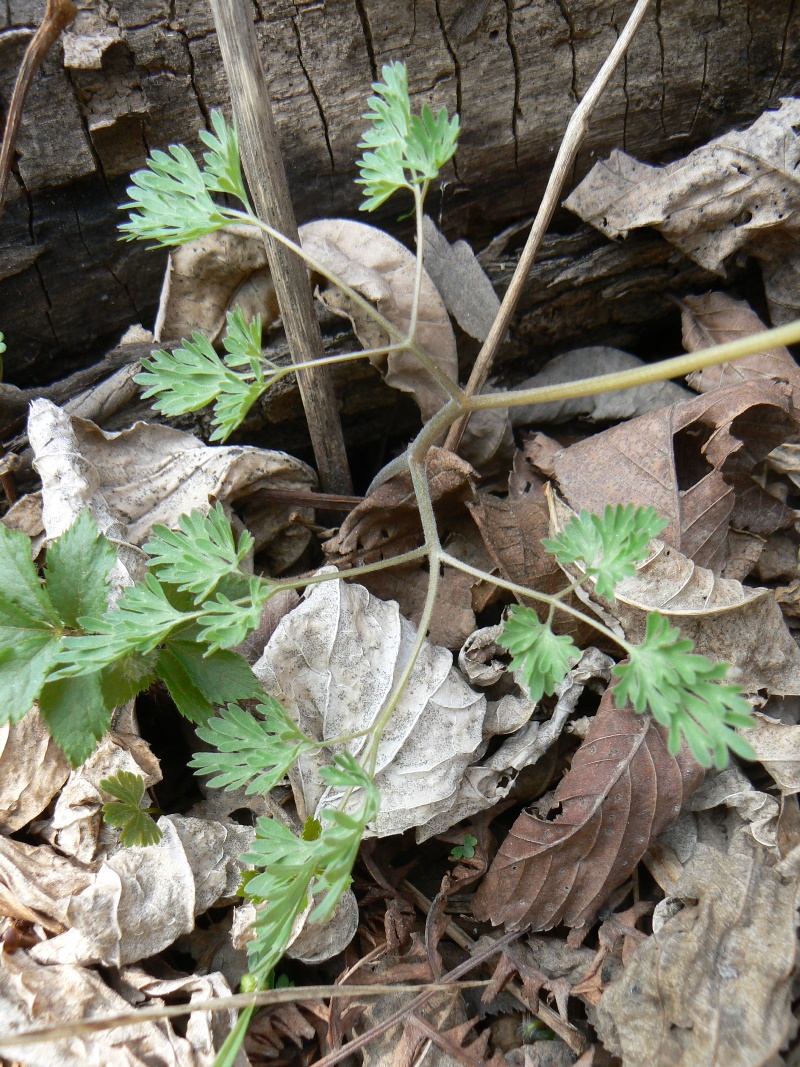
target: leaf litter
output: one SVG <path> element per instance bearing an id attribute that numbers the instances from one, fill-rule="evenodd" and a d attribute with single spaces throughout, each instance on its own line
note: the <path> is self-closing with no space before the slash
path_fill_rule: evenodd
<path id="1" fill-rule="evenodd" d="M 577 512 L 618 504 L 653 505 L 668 525 L 612 601 L 576 588 L 599 628 L 558 620 L 580 653 L 556 691 L 532 702 L 511 667 L 498 620 L 514 597 L 451 567 L 444 570 L 440 600 L 419 660 L 376 753 L 381 799 L 352 885 L 324 924 L 310 922 L 311 899 L 295 924 L 286 967 L 299 985 L 320 978 L 366 985 L 429 981 L 493 944 L 493 926 L 519 931 L 519 944 L 504 951 L 487 991 L 446 990 L 365 1047 L 364 1062 L 380 1067 L 413 1064 L 600 1064 L 608 1053 L 633 1066 L 790 1064 L 798 875 L 800 764 L 800 654 L 796 644 L 799 457 L 795 361 L 787 349 L 778 349 L 668 383 L 473 420 L 463 458 L 433 447 L 427 463 L 435 516 L 449 553 L 506 581 L 557 594 L 579 575 L 541 547 Z M 325 780 L 335 754 L 364 752 L 364 733 L 381 715 L 415 638 L 428 578 L 423 564 L 359 575 L 358 568 L 418 548 L 422 533 L 409 474 L 396 473 L 322 537 L 310 507 L 276 502 L 270 491 L 306 494 L 316 486 L 313 471 L 293 456 L 248 445 L 210 447 L 193 435 L 154 422 L 111 433 L 46 401 L 35 401 L 27 430 L 40 487 L 8 510 L 3 522 L 30 537 L 34 558 L 87 508 L 117 554 L 108 595 L 112 600 L 144 572 L 142 546 L 157 524 L 172 528 L 193 508 L 207 515 L 218 501 L 256 540 L 246 568 L 291 575 L 327 564 L 326 581 L 265 605 L 260 628 L 243 649 L 263 687 L 313 739 L 349 738 L 335 748 L 309 750 L 267 797 L 220 793 L 201 782 L 188 804 L 166 791 L 161 763 L 143 735 L 139 715 L 167 700 L 159 691 L 117 709 L 110 732 L 83 766 L 72 769 L 36 709 L 0 731 L 0 1013 L 5 1033 L 229 993 L 247 970 L 246 950 L 255 909 L 238 894 L 257 816 L 302 834 L 346 788 Z M 653 224 L 688 255 L 721 274 L 731 253 L 746 250 L 760 260 L 773 321 L 796 315 L 795 178 L 775 189 L 795 151 L 796 100 L 664 168 L 647 167 L 619 152 L 593 170 L 566 204 L 613 237 Z M 706 773 L 685 748 L 670 752 L 663 727 L 614 703 L 611 659 L 601 628 L 637 641 L 655 608 L 712 659 L 729 661 L 757 714 L 749 739 L 757 760 Z M 235 306 L 281 329 L 261 236 L 236 225 L 171 251 L 155 333 L 160 344 L 203 330 L 216 342 Z M 20 1064 L 210 1064 L 233 1022 L 233 1013 L 197 1011 L 183 1029 L 164 1019 L 36 1045 L 0 1045 L 0 1055 Z M 346 1043 L 412 1001 L 400 990 L 336 1007 L 304 1000 L 264 1010 L 236 1064 L 306 1062 L 346 1052 Z M 421 320 L 427 351 L 456 377 L 456 337 L 449 319 L 481 341 L 498 302 L 469 245 L 449 242 L 428 218 Z M 372 226 L 324 219 L 301 229 L 302 241 L 403 330 L 408 321 L 414 258 L 405 247 Z M 681 297 L 684 346 L 692 351 L 766 329 L 749 305 L 720 292 Z M 125 849 L 104 810 L 103 781 L 120 774 L 136 777 L 135 797 L 164 796 L 159 842 Z M 533 387 L 636 366 L 637 356 L 595 346 L 559 355 L 522 386 Z M 388 385 L 413 395 L 424 421 L 443 403 L 441 388 L 405 351 L 375 359 Z M 317 278 L 317 296 L 328 312 L 347 317 L 366 348 L 386 343 L 361 313 Z M 580 440 L 546 438 L 539 426 L 581 426 Z M 421 887 L 431 896 L 429 918 L 417 914 Z M 511 424 L 530 433 L 512 454 Z M 355 575 L 333 581 L 333 568 L 354 566 Z M 585 437 L 587 423 L 616 424 Z"/>

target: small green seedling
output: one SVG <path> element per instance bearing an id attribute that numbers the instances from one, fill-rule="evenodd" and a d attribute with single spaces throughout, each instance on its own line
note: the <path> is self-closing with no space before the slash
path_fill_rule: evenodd
<path id="1" fill-rule="evenodd" d="M 115 774 L 100 781 L 100 788 L 116 799 L 103 804 L 103 816 L 105 821 L 121 830 L 120 841 L 125 846 L 144 846 L 156 844 L 162 839 L 162 833 L 152 816 L 161 812 L 155 807 L 142 809 L 140 805 L 145 793 L 143 777 L 127 771 L 120 771 Z"/>
<path id="2" fill-rule="evenodd" d="M 464 838 L 462 845 L 458 845 L 453 848 L 449 855 L 449 859 L 455 861 L 463 859 L 470 859 L 474 858 L 475 852 L 475 848 L 478 844 L 477 840 L 474 836 L 467 834 Z"/>

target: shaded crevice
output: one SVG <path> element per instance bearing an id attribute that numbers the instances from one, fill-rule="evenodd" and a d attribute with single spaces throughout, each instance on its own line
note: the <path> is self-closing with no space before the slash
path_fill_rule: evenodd
<path id="1" fill-rule="evenodd" d="M 36 275 L 46 307 L 45 312 L 50 330 L 55 344 L 62 345 L 56 329 L 51 313 L 53 305 L 37 258 L 30 265 Z M 32 197 L 20 175 L 19 179 L 27 207 L 28 230 L 32 246 L 36 246 L 37 242 L 34 225 L 34 209 Z"/>
<path id="2" fill-rule="evenodd" d="M 434 0 L 436 14 L 445 47 L 451 60 L 456 80 L 456 112 L 462 118 L 462 75 L 460 63 L 455 49 L 448 35 L 439 0 Z M 459 184 L 464 186 L 458 171 L 457 154 L 451 161 L 456 179 Z"/>
<path id="3" fill-rule="evenodd" d="M 373 81 L 378 81 L 378 70 L 375 49 L 368 15 L 365 8 L 363 0 L 354 0 L 357 14 L 362 28 L 363 37 L 366 45 Z"/>
<path id="4" fill-rule="evenodd" d="M 116 285 L 126 294 L 132 311 L 135 315 L 139 315 L 139 310 L 127 286 L 116 274 L 111 266 L 106 262 L 97 259 L 87 243 L 84 235 L 79 212 L 74 202 L 72 202 L 72 207 L 75 218 L 79 239 L 86 253 L 87 258 L 90 263 L 100 267 L 108 273 Z"/>
<path id="5" fill-rule="evenodd" d="M 666 103 L 666 83 L 665 60 L 665 53 L 662 24 L 661 21 L 661 0 L 656 0 L 655 16 L 656 32 L 659 47 L 660 67 L 661 85 L 662 87 L 659 113 L 662 132 L 666 135 L 665 111 Z"/>
<path id="6" fill-rule="evenodd" d="M 572 65 L 571 92 L 576 104 L 580 100 L 578 89 L 577 59 L 575 45 L 575 31 L 573 21 L 570 13 L 566 5 L 566 0 L 556 0 L 560 12 L 568 28 L 569 43 Z"/>
<path id="7" fill-rule="evenodd" d="M 788 40 L 791 24 L 793 20 L 796 4 L 796 0 L 790 0 L 787 16 L 782 38 L 781 50 L 779 67 L 772 84 L 770 91 L 770 99 L 774 96 L 777 85 L 784 72 Z"/>
<path id="8" fill-rule="evenodd" d="M 752 76 L 753 72 L 752 61 L 752 48 L 754 37 L 754 32 L 751 20 L 751 9 L 749 0 L 746 0 L 745 7 L 745 11 L 746 23 L 748 31 L 748 39 L 746 47 L 748 74 L 748 84 L 752 86 Z"/>
<path id="9" fill-rule="evenodd" d="M 317 109 L 323 129 L 323 133 L 330 161 L 331 175 L 335 174 L 336 168 L 328 126 L 322 102 L 317 91 L 304 59 L 303 52 L 302 36 L 296 14 L 291 21 L 297 44 L 297 57 Z"/>
<path id="10" fill-rule="evenodd" d="M 520 99 L 521 87 L 520 60 L 514 35 L 513 16 L 513 0 L 506 0 L 506 36 L 508 48 L 511 55 L 514 73 L 514 94 L 511 125 L 514 142 L 514 155 L 515 169 L 519 169 L 519 147 L 518 122 L 521 115 Z"/>
<path id="11" fill-rule="evenodd" d="M 707 85 L 708 62 L 709 54 L 709 44 L 707 39 L 704 45 L 704 52 L 703 69 L 701 83 L 697 101 L 688 134 L 689 138 L 693 136 L 698 117 Z"/>

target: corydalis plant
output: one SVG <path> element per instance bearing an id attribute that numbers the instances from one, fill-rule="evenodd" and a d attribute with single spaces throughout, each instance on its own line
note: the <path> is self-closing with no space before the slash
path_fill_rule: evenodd
<path id="1" fill-rule="evenodd" d="M 683 638 L 659 612 L 648 613 L 644 641 L 634 645 L 585 615 L 581 617 L 621 646 L 629 659 L 613 668 L 619 681 L 612 691 L 619 709 L 629 702 L 637 713 L 648 712 L 668 730 L 668 750 L 675 756 L 684 738 L 700 765 L 725 767 L 731 750 L 746 759 L 755 758 L 751 747 L 735 730 L 753 726 L 749 704 L 738 687 L 724 682 L 730 668 L 724 663 L 713 664 L 705 657 L 694 653 L 693 641 Z M 646 559 L 649 542 L 668 525 L 652 508 L 607 507 L 602 517 L 584 512 L 569 521 L 560 535 L 542 543 L 564 568 L 579 569 L 580 583 L 593 581 L 597 595 L 610 601 L 618 584 L 635 573 L 636 564 Z M 531 608 L 513 607 L 498 641 L 512 653 L 511 665 L 534 701 L 551 694 L 581 654 L 569 636 L 553 634 L 552 618 L 567 590 L 548 600 L 551 609 L 544 623 Z"/>

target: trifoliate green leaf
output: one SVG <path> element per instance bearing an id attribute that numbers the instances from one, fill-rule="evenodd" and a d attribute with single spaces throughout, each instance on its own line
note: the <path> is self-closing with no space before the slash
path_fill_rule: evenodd
<path id="1" fill-rule="evenodd" d="M 62 750 L 73 768 L 80 766 L 93 752 L 97 744 L 110 728 L 113 705 L 109 705 L 104 698 L 98 673 L 84 676 L 46 682 L 38 699 L 39 709 L 50 734 Z"/>
<path id="2" fill-rule="evenodd" d="M 217 505 L 206 517 L 198 511 L 179 517 L 179 531 L 172 531 L 163 526 L 153 527 L 153 537 L 143 546 L 151 559 L 151 566 L 160 581 L 176 586 L 179 591 L 192 593 L 196 603 L 200 603 L 210 595 L 222 579 L 232 572 L 238 572 L 244 560 L 253 548 L 254 540 L 247 530 L 243 531 L 237 546 L 233 531 L 221 504 Z"/>
<path id="3" fill-rule="evenodd" d="M 128 221 L 119 226 L 125 240 L 148 239 L 164 246 L 179 245 L 216 231 L 231 222 L 233 217 L 213 201 L 203 173 L 184 145 L 170 145 L 168 152 L 154 151 L 147 161 L 147 167 L 134 173 L 131 177 L 133 185 L 126 189 L 131 202 L 122 205 L 122 209 L 131 209 Z"/>
<path id="4" fill-rule="evenodd" d="M 202 654 L 207 650 L 200 644 L 187 641 L 172 641 L 158 653 L 157 672 L 166 685 L 179 711 L 190 721 L 204 724 L 213 714 L 215 705 L 262 696 L 263 692 L 245 659 L 234 652 L 219 650 L 210 655 Z"/>
<path id="5" fill-rule="evenodd" d="M 466 834 L 462 845 L 455 846 L 451 851 L 448 858 L 454 861 L 466 858 L 472 859 L 475 854 L 475 848 L 478 843 L 477 839 L 472 835 Z"/>
<path id="6" fill-rule="evenodd" d="M 127 771 L 119 771 L 114 775 L 100 781 L 100 788 L 116 799 L 103 805 L 103 814 L 106 822 L 121 829 L 120 840 L 124 847 L 156 845 L 162 839 L 162 833 L 152 817 L 156 809 L 144 809 L 140 807 L 145 791 L 143 777 Z"/>
<path id="7" fill-rule="evenodd" d="M 350 883 L 352 870 L 365 827 L 378 813 L 380 800 L 379 793 L 371 779 L 349 753 L 335 758 L 335 765 L 323 772 L 328 784 L 362 790 L 360 806 L 352 814 L 324 811 L 321 816 L 322 830 L 319 836 L 309 840 L 297 837 L 274 819 L 259 819 L 252 851 L 241 858 L 264 871 L 247 881 L 247 895 L 262 903 L 255 925 L 256 939 L 247 946 L 251 972 L 262 977 L 276 965 L 288 944 L 295 918 L 303 911 L 310 895 L 323 897 L 308 919 L 312 922 L 324 922 L 332 913 L 342 894 Z"/>
<path id="8" fill-rule="evenodd" d="M 234 603 L 221 591 L 217 592 L 214 599 L 205 601 L 202 607 L 203 614 L 199 620 L 199 640 L 208 646 L 211 651 L 221 648 L 229 648 L 239 644 L 251 633 L 258 628 L 263 608 L 277 587 L 252 576 L 249 582 L 249 596 L 245 604 Z"/>
<path id="9" fill-rule="evenodd" d="M 45 574 L 48 594 L 63 623 L 67 626 L 77 629 L 80 616 L 101 616 L 105 611 L 109 577 L 117 559 L 116 550 L 101 534 L 89 511 L 85 509 L 70 528 L 48 547 Z"/>
<path id="10" fill-rule="evenodd" d="M 197 730 L 198 737 L 214 747 L 215 751 L 195 753 L 190 765 L 201 775 L 215 774 L 208 782 L 209 786 L 231 790 L 246 787 L 246 792 L 267 794 L 283 779 L 302 751 L 314 750 L 318 745 L 300 732 L 284 708 L 273 697 L 258 706 L 255 715 L 232 704 Z"/>
<path id="11" fill-rule="evenodd" d="M 570 667 L 581 655 L 569 636 L 556 636 L 549 625 L 541 623 L 534 610 L 514 605 L 510 612 L 498 641 L 504 647 L 512 654 L 511 670 L 518 673 L 521 681 L 528 691 L 531 701 L 538 702 L 543 694 L 552 695 L 556 685 L 562 681 Z"/>
<path id="12" fill-rule="evenodd" d="M 565 565 L 580 562 L 585 564 L 587 577 L 595 577 L 598 595 L 612 600 L 616 584 L 635 573 L 635 565 L 646 557 L 648 543 L 666 527 L 668 521 L 660 518 L 653 507 L 638 508 L 628 505 L 614 508 L 607 506 L 602 517 L 584 512 L 569 521 L 562 533 L 553 539 L 543 541 L 543 546 Z"/>
<path id="13" fill-rule="evenodd" d="M 213 132 L 200 131 L 200 139 L 211 150 L 203 155 L 205 165 L 202 176 L 209 191 L 218 192 L 236 197 L 249 209 L 248 202 L 241 169 L 237 127 L 235 121 L 231 127 L 227 124 L 221 111 L 215 110 L 210 113 Z"/>
<path id="14" fill-rule="evenodd" d="M 406 68 L 403 63 L 395 62 L 382 67 L 383 83 L 372 84 L 377 95 L 369 99 L 370 110 L 364 117 L 373 123 L 365 133 L 359 147 L 367 150 L 359 163 L 361 177 L 356 181 L 365 187 L 366 201 L 360 209 L 372 211 L 399 189 L 421 185 L 436 178 L 441 169 L 455 153 L 459 131 L 458 115 L 449 120 L 443 107 L 435 117 L 427 105 L 423 107 L 421 117 L 411 115 Z"/>
<path id="15" fill-rule="evenodd" d="M 31 555 L 30 540 L 23 534 L 0 524 L 0 722 L 16 722 L 26 714 L 37 699 L 47 676 L 58 658 L 62 643 L 62 623 L 45 589 L 40 582 Z"/>
<path id="16" fill-rule="evenodd" d="M 694 653 L 692 640 L 681 638 L 679 631 L 671 626 L 666 618 L 655 612 L 648 614 L 644 641 L 630 650 L 629 662 L 618 665 L 613 672 L 620 680 L 613 690 L 617 706 L 622 708 L 628 700 L 637 712 L 649 711 L 657 721 L 669 729 L 668 747 L 671 753 L 677 754 L 683 736 L 697 761 L 704 766 L 711 766 L 712 760 L 720 770 L 727 764 L 730 750 L 747 759 L 754 758 L 751 747 L 734 730 L 753 726 L 749 704 L 737 686 L 722 683 L 728 672 L 728 665 L 724 663 L 713 664 L 705 657 Z"/>

